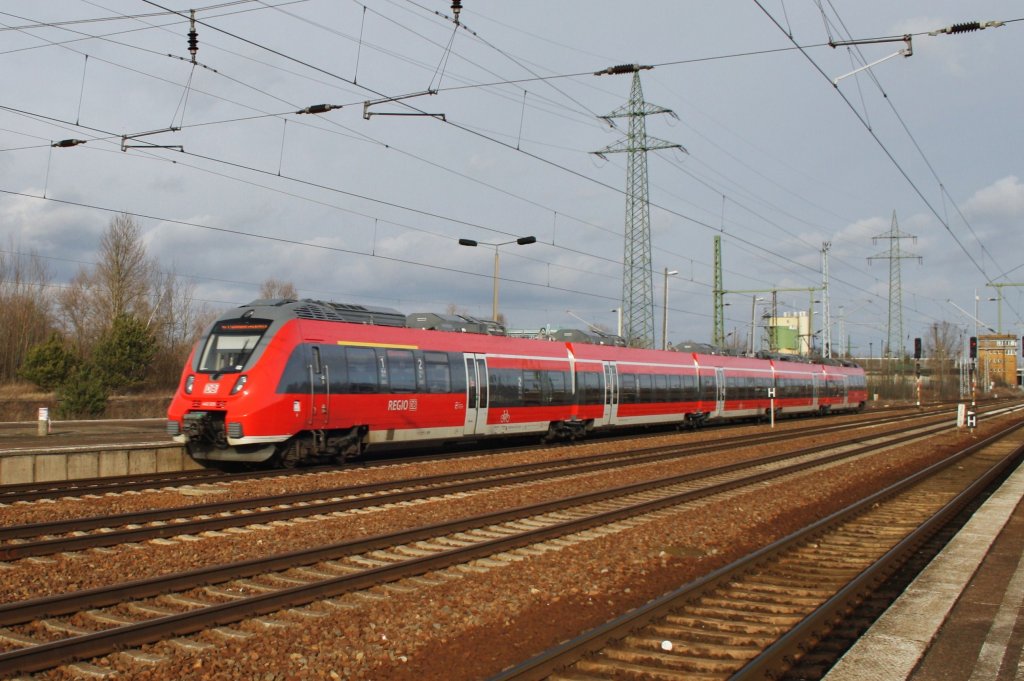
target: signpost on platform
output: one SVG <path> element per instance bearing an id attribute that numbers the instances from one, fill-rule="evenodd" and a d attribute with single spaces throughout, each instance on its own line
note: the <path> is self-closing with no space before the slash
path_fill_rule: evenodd
<path id="1" fill-rule="evenodd" d="M 770 426 L 773 430 L 775 423 L 775 415 L 774 402 L 776 394 L 776 388 L 771 386 L 768 390 L 768 395 L 770 399 Z"/>
<path id="2" fill-rule="evenodd" d="M 45 436 L 49 434 L 50 430 L 50 424 L 49 411 L 48 407 L 40 407 L 38 411 L 37 436 Z"/>

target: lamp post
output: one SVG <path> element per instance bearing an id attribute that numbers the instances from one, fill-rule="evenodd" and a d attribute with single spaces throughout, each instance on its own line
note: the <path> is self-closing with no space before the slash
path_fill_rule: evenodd
<path id="1" fill-rule="evenodd" d="M 752 307 L 750 331 L 748 356 L 754 356 L 754 348 L 755 322 L 756 306 L 758 302 L 764 301 L 764 299 L 753 294 L 752 299 Z"/>
<path id="2" fill-rule="evenodd" d="M 526 245 L 531 244 L 536 242 L 536 236 L 526 236 L 513 240 L 497 243 L 490 243 L 480 242 L 471 239 L 461 238 L 458 241 L 459 245 L 471 247 L 484 246 L 491 246 L 495 248 L 493 276 L 492 320 L 498 321 L 498 292 L 499 270 L 499 247 L 511 244 Z"/>
<path id="3" fill-rule="evenodd" d="M 664 281 L 663 304 L 663 321 L 662 336 L 663 344 L 662 349 L 667 350 L 668 343 L 667 338 L 667 319 L 668 297 L 668 277 L 676 275 L 680 272 L 676 270 L 670 270 L 666 267 L 664 270 Z"/>
<path id="4" fill-rule="evenodd" d="M 617 307 L 610 310 L 617 313 L 617 329 L 616 333 L 620 338 L 622 335 L 622 307 Z"/>

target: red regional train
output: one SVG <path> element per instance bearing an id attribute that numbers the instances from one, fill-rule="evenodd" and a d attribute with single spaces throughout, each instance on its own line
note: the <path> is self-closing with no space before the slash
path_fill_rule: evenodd
<path id="1" fill-rule="evenodd" d="M 198 342 L 189 359 L 168 412 L 167 432 L 199 462 L 210 465 L 238 462 L 289 467 L 309 461 L 342 461 L 357 457 L 369 447 L 534 434 L 550 439 L 576 439 L 595 429 L 664 424 L 695 427 L 712 420 L 768 417 L 773 402 L 777 415 L 859 410 L 867 402 L 864 370 L 853 364 L 833 361 L 809 362 L 629 348 L 614 344 L 518 338 L 492 334 L 496 323 L 485 323 L 475 332 L 465 332 L 453 317 L 404 315 L 391 310 L 308 300 L 258 300 L 222 315 Z M 408 328 L 413 318 L 449 320 L 430 328 Z"/>

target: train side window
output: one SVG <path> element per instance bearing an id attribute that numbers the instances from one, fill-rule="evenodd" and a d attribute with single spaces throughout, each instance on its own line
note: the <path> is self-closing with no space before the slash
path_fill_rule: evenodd
<path id="1" fill-rule="evenodd" d="M 452 392 L 451 375 L 447 354 L 437 352 L 425 352 L 423 356 L 425 375 L 425 392 L 435 394 Z"/>
<path id="2" fill-rule="evenodd" d="M 653 394 L 653 382 L 651 374 L 640 374 L 637 376 L 638 392 L 637 402 L 650 402 L 654 401 Z"/>
<path id="3" fill-rule="evenodd" d="M 655 396 L 653 401 L 660 402 L 666 402 L 670 400 L 668 389 L 668 377 L 663 374 L 658 374 L 653 376 L 654 382 L 654 386 Z"/>
<path id="4" fill-rule="evenodd" d="M 487 371 L 486 362 L 482 359 L 477 359 L 476 361 L 479 384 L 479 393 L 480 395 L 479 408 L 487 408 L 489 404 L 489 397 Z"/>
<path id="5" fill-rule="evenodd" d="M 312 369 L 313 373 L 318 375 L 323 373 L 321 360 L 320 349 L 317 345 L 312 348 Z"/>
<path id="6" fill-rule="evenodd" d="M 523 403 L 526 406 L 538 406 L 542 404 L 542 386 L 540 376 L 541 371 L 528 369 L 523 371 L 523 389 L 522 387 Z"/>
<path id="7" fill-rule="evenodd" d="M 383 392 L 388 392 L 389 379 L 388 374 L 388 370 L 385 351 L 381 349 L 375 351 L 376 357 L 376 363 L 378 371 L 379 388 Z"/>
<path id="8" fill-rule="evenodd" d="M 571 404 L 573 397 L 568 372 L 556 371 L 548 371 L 547 374 L 550 384 L 551 392 L 549 400 L 551 404 L 560 405 Z"/>
<path id="9" fill-rule="evenodd" d="M 387 365 L 387 375 L 390 385 L 390 393 L 411 393 L 416 391 L 416 381 L 415 366 L 413 354 L 411 350 L 390 349 L 386 351 Z"/>
<path id="10" fill-rule="evenodd" d="M 374 393 L 378 391 L 378 377 L 377 358 L 374 349 L 369 348 L 349 347 L 347 353 L 347 365 L 350 388 L 353 393 Z"/>
<path id="11" fill-rule="evenodd" d="M 308 394 L 310 390 L 310 381 L 308 353 L 308 345 L 301 344 L 294 347 L 283 371 L 276 390 L 278 394 L 295 393 Z"/>
<path id="12" fill-rule="evenodd" d="M 602 374 L 595 372 L 581 372 L 577 374 L 578 404 L 602 404 L 603 400 L 603 395 L 601 379 Z"/>
<path id="13" fill-rule="evenodd" d="M 637 374 L 624 373 L 619 375 L 620 387 L 620 402 L 625 403 L 634 403 L 638 401 L 637 380 Z"/>
<path id="14" fill-rule="evenodd" d="M 681 399 L 684 401 L 695 401 L 699 399 L 698 384 L 697 375 L 685 375 L 681 377 L 682 385 L 682 392 Z"/>
<path id="15" fill-rule="evenodd" d="M 518 369 L 502 368 L 489 368 L 490 392 L 491 401 L 490 406 L 497 407 L 503 407 L 520 406 L 522 402 L 522 371 Z"/>
<path id="16" fill-rule="evenodd" d="M 334 345 L 325 345 L 320 348 L 321 359 L 322 363 L 325 368 L 330 380 L 330 390 L 331 394 L 337 394 L 349 392 L 349 387 L 347 383 L 347 375 L 345 347 Z"/>
<path id="17" fill-rule="evenodd" d="M 456 352 L 448 353 L 448 358 L 451 382 L 450 389 L 451 393 L 466 393 L 467 388 L 466 375 L 466 367 L 462 354 Z"/>
<path id="18" fill-rule="evenodd" d="M 413 352 L 415 366 L 416 392 L 423 393 L 428 392 L 426 379 L 425 362 L 423 353 L 419 351 Z"/>

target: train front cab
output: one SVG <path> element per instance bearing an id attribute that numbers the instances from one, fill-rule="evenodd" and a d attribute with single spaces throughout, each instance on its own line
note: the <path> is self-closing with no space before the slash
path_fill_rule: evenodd
<path id="1" fill-rule="evenodd" d="M 253 425 L 261 423 L 260 413 L 273 411 L 273 392 L 265 390 L 268 379 L 276 382 L 276 376 L 266 369 L 268 355 L 273 356 L 280 343 L 273 344 L 281 328 L 273 319 L 256 318 L 250 315 L 216 321 L 209 333 L 200 340 L 190 357 L 168 412 L 168 432 L 176 442 L 184 444 L 190 455 L 199 462 L 228 461 L 262 462 L 272 455 L 277 443 L 287 438 L 287 432 L 261 432 Z M 273 430 L 275 420 L 266 418 L 266 426 Z"/>

